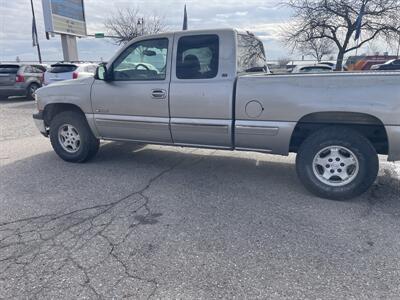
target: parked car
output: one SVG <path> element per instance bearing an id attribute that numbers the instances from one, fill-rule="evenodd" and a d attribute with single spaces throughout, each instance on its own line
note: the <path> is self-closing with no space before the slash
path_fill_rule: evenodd
<path id="1" fill-rule="evenodd" d="M 98 152 L 100 139 L 109 140 L 136 141 L 150 143 L 231 150 L 257 151 L 272 154 L 287 155 L 291 152 L 297 153 L 296 167 L 299 178 L 308 189 L 320 197 L 342 200 L 354 197 L 366 191 L 376 179 L 379 167 L 378 153 L 387 155 L 390 161 L 400 160 L 400 74 L 388 73 L 357 73 L 327 72 L 316 74 L 273 75 L 259 70 L 266 70 L 266 60 L 262 42 L 253 35 L 235 30 L 215 30 L 182 31 L 136 38 L 123 47 L 107 64 L 99 66 L 94 77 L 62 82 L 39 89 L 36 94 L 37 110 L 33 117 L 40 132 L 49 137 L 54 150 L 63 159 L 70 162 L 85 162 Z M 151 61 L 156 70 L 134 67 L 128 68 L 127 63 L 147 64 Z"/>
<path id="2" fill-rule="evenodd" d="M 84 63 L 62 62 L 54 64 L 45 72 L 44 79 L 44 85 L 48 85 L 57 82 L 65 80 L 82 78 L 87 77 L 93 77 L 97 67 L 97 64 L 91 63 Z"/>
<path id="3" fill-rule="evenodd" d="M 336 68 L 336 62 L 325 61 L 322 61 L 318 63 L 322 65 L 326 65 L 330 66 L 333 70 Z"/>
<path id="4" fill-rule="evenodd" d="M 297 66 L 293 69 L 291 73 L 316 73 L 327 72 L 331 72 L 333 71 L 333 67 L 329 65 L 323 64 L 317 64 L 313 65 L 309 65 Z"/>
<path id="5" fill-rule="evenodd" d="M 29 99 L 33 100 L 35 91 L 42 86 L 43 80 L 44 68 L 39 65 L 35 65 L 21 64 L 17 63 L 15 64 L 0 64 L 0 97 L 5 98 L 12 96 L 25 96 Z"/>
<path id="6" fill-rule="evenodd" d="M 372 66 L 378 64 L 382 64 L 390 60 L 398 58 L 399 57 L 394 56 L 390 56 L 386 54 L 382 55 L 377 54 L 379 55 L 367 55 L 349 56 L 346 61 L 344 68 L 345 70 L 352 71 L 365 71 L 370 70 Z"/>
<path id="7" fill-rule="evenodd" d="M 371 70 L 400 70 L 400 59 L 394 59 L 388 61 L 383 64 L 378 64 L 371 66 Z"/>

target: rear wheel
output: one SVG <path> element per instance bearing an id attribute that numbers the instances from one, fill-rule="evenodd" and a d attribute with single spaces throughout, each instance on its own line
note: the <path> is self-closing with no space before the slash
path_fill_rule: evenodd
<path id="1" fill-rule="evenodd" d="M 70 162 L 84 162 L 95 156 L 99 148 L 99 140 L 95 138 L 83 116 L 79 113 L 70 111 L 66 111 L 55 116 L 51 122 L 50 127 L 50 138 L 54 151 L 64 160 Z"/>
<path id="2" fill-rule="evenodd" d="M 318 131 L 306 139 L 301 146 L 298 152 L 296 160 L 296 167 L 299 178 L 308 190 L 320 197 L 337 200 L 344 200 L 358 196 L 365 192 L 373 183 L 377 177 L 379 166 L 378 156 L 374 147 L 364 136 L 353 130 L 341 127 L 328 127 Z"/>
<path id="3" fill-rule="evenodd" d="M 28 100 L 34 100 L 36 90 L 41 86 L 37 85 L 39 84 L 33 83 L 29 85 L 27 89 L 27 96 L 26 96 Z"/>

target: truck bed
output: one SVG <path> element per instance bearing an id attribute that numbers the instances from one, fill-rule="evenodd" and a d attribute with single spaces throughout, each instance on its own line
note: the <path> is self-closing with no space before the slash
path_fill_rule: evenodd
<path id="1" fill-rule="evenodd" d="M 235 130 L 235 140 L 237 148 L 250 144 L 255 150 L 265 148 L 269 152 L 287 155 L 290 146 L 285 141 L 289 140 L 297 123 L 303 120 L 309 120 L 316 116 L 329 116 L 329 114 L 337 116 L 342 112 L 347 115 L 353 114 L 352 122 L 363 123 L 365 119 L 373 119 L 385 126 L 388 136 L 400 132 L 400 72 L 339 72 L 338 73 L 273 75 L 261 73 L 241 75 L 238 79 L 236 89 L 235 115 L 236 119 Z M 400 153 L 399 145 L 391 145 L 392 156 L 398 157 Z"/>

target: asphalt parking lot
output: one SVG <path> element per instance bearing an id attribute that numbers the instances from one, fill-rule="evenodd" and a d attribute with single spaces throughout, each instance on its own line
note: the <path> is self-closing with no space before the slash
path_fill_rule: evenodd
<path id="1" fill-rule="evenodd" d="M 58 158 L 51 148 L 49 140 L 39 135 L 31 118 L 34 103 L 19 99 L 0 101 L 0 299 L 95 299 L 99 298 L 158 299 L 389 299 L 400 298 L 400 165 L 382 161 L 379 179 L 367 194 L 348 202 L 327 201 L 310 195 L 300 184 L 295 174 L 294 157 L 283 157 L 260 154 L 167 147 L 136 144 L 104 143 L 95 159 L 88 164 L 69 164 Z"/>

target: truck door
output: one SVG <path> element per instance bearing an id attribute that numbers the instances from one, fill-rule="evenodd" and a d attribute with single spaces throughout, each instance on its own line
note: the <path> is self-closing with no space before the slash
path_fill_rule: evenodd
<path id="1" fill-rule="evenodd" d="M 175 144 L 185 145 L 206 146 L 222 148 L 232 148 L 233 85 L 235 80 L 234 69 L 235 60 L 234 31 L 222 31 L 217 34 L 211 31 L 196 35 L 189 32 L 176 33 L 174 39 L 174 52 L 171 83 L 170 88 L 170 109 L 172 138 Z M 232 43 L 227 43 L 223 41 L 232 41 Z"/>
<path id="2" fill-rule="evenodd" d="M 96 126 L 101 137 L 105 138 L 114 139 L 144 141 L 162 143 L 172 143 L 169 125 L 169 107 L 168 102 L 169 96 L 170 66 L 172 54 L 173 34 L 163 37 L 147 39 L 145 38 L 132 44 L 123 50 L 108 66 L 112 81 L 95 80 L 92 89 L 91 97 Z"/>

